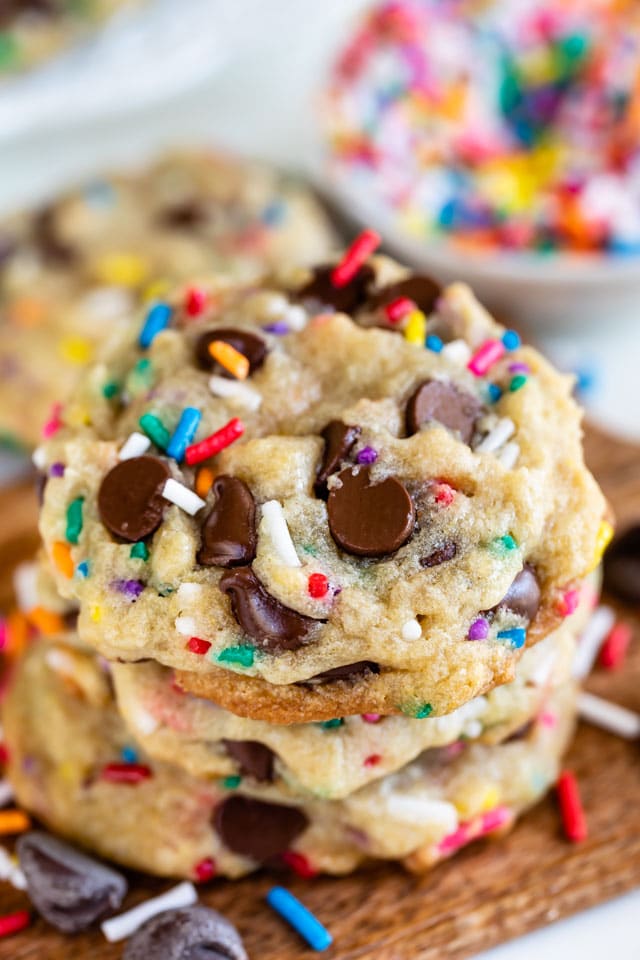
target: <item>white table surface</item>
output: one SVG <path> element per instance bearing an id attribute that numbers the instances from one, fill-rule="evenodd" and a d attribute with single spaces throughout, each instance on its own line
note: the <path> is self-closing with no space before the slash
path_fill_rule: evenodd
<path id="1" fill-rule="evenodd" d="M 170 143 L 209 141 L 304 171 L 310 169 L 317 140 L 311 103 L 334 47 L 355 12 L 366 6 L 364 0 L 324 0 L 320 4 L 307 0 L 208 0 L 209 13 L 196 29 L 219 30 L 218 42 L 224 56 L 213 60 L 211 75 L 161 103 L 117 115 L 113 113 L 96 122 L 81 121 L 62 108 L 45 131 L 0 144 L 0 211 L 46 195 L 75 178 L 143 157 Z M 483 954 L 477 960 L 601 960 L 605 955 L 618 960 L 640 960 L 640 890 Z M 598 385 L 585 397 L 593 415 L 601 424 L 627 437 L 640 439 L 640 387 L 636 370 L 640 357 L 640 346 L 629 330 L 613 330 L 606 321 L 601 332 L 584 334 L 578 341 L 558 333 L 543 345 L 566 368 L 594 367 Z M 202 18 L 207 0 L 194 0 L 193 10 Z M 173 0 L 182 4 L 187 17 L 192 0 Z M 101 72 L 100 57 L 88 69 Z"/>

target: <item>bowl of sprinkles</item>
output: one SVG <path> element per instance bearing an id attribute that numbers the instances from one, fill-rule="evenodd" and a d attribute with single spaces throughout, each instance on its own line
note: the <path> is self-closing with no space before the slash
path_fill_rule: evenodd
<path id="1" fill-rule="evenodd" d="M 328 146 L 325 172 L 338 199 L 384 235 L 390 248 L 414 265 L 433 270 L 445 282 L 463 273 L 490 305 L 526 323 L 550 326 L 629 319 L 634 316 L 640 281 L 640 5 L 629 0 L 567 0 L 562 4 L 536 0 L 391 0 L 373 7 L 337 57 L 323 100 L 323 122 Z"/>

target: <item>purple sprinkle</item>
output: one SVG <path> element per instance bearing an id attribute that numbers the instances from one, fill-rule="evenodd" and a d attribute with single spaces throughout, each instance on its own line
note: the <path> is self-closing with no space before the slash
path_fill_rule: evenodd
<path id="1" fill-rule="evenodd" d="M 286 323 L 282 322 L 274 322 L 274 323 L 263 326 L 262 329 L 267 332 L 277 335 L 286 335 L 290 332 L 290 328 Z"/>
<path id="2" fill-rule="evenodd" d="M 50 466 L 49 473 L 50 477 L 63 477 L 65 470 L 65 465 L 61 462 L 55 462 Z"/>
<path id="3" fill-rule="evenodd" d="M 138 598 L 145 588 L 145 584 L 139 580 L 116 579 L 110 583 L 110 588 L 127 596 L 133 601 L 134 601 Z"/>
<path id="4" fill-rule="evenodd" d="M 530 373 L 530 367 L 526 363 L 520 362 L 516 362 L 509 365 L 508 370 L 512 373 Z"/>
<path id="5" fill-rule="evenodd" d="M 365 446 L 357 455 L 357 462 L 360 464 L 367 464 L 369 465 L 375 463 L 378 457 L 377 451 L 373 448 L 369 446 Z"/>
<path id="6" fill-rule="evenodd" d="M 484 617 L 478 617 L 471 625 L 468 634 L 468 639 L 473 641 L 486 639 L 489 634 L 489 623 Z"/>

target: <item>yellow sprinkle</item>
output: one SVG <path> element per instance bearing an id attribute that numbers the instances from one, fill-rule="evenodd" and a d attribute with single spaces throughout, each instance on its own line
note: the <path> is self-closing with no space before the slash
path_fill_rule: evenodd
<path id="1" fill-rule="evenodd" d="M 57 766 L 57 773 L 60 778 L 68 783 L 74 783 L 78 778 L 76 769 L 72 761 L 64 761 Z"/>
<path id="2" fill-rule="evenodd" d="M 404 328 L 404 337 L 410 343 L 415 344 L 420 346 L 424 346 L 426 334 L 427 321 L 423 312 L 419 310 L 414 310 L 409 315 L 408 320 Z"/>
<path id="3" fill-rule="evenodd" d="M 157 279 L 146 285 L 142 294 L 142 298 L 146 302 L 163 299 L 166 294 L 171 290 L 171 285 L 169 281 L 165 279 Z"/>
<path id="4" fill-rule="evenodd" d="M 90 617 L 93 622 L 98 623 L 102 620 L 102 609 L 98 606 L 93 606 L 90 611 Z"/>
<path id="5" fill-rule="evenodd" d="M 91 423 L 91 418 L 87 408 L 79 404 L 69 403 L 65 409 L 65 419 L 68 425 L 80 427 L 92 424 Z"/>
<path id="6" fill-rule="evenodd" d="M 59 345 L 59 350 L 62 358 L 68 362 L 80 365 L 85 365 L 91 360 L 93 353 L 93 348 L 91 343 L 87 340 L 83 338 L 70 336 L 61 341 Z"/>
<path id="7" fill-rule="evenodd" d="M 589 572 L 597 567 L 601 562 L 603 555 L 613 536 L 614 530 L 613 525 L 604 519 L 600 525 L 597 533 L 595 549 L 591 567 Z"/>
<path id="8" fill-rule="evenodd" d="M 128 287 L 140 287 L 147 278 L 149 270 L 147 262 L 137 255 L 129 253 L 112 253 L 104 256 L 94 264 L 94 271 L 98 279 L 105 284 Z"/>
<path id="9" fill-rule="evenodd" d="M 70 579 L 73 575 L 74 571 L 74 565 L 71 553 L 71 548 L 68 543 L 61 541 L 55 541 L 52 546 L 52 560 L 55 566 L 62 575 Z"/>
<path id="10" fill-rule="evenodd" d="M 209 344 L 208 350 L 212 357 L 227 370 L 238 380 L 244 380 L 248 376 L 250 367 L 249 361 L 247 357 L 225 341 L 215 340 Z"/>
<path id="11" fill-rule="evenodd" d="M 30 829 L 31 821 L 29 817 L 24 811 L 16 809 L 11 809 L 7 810 L 0 810 L 0 835 L 6 835 L 22 833 Z"/>
<path id="12" fill-rule="evenodd" d="M 487 788 L 482 799 L 482 803 L 481 808 L 483 812 L 493 809 L 498 805 L 500 798 L 500 794 L 498 788 L 494 785 L 487 786 Z"/>
<path id="13" fill-rule="evenodd" d="M 201 498 L 205 499 L 209 491 L 215 478 L 214 472 L 209 467 L 201 467 L 197 474 L 196 481 L 196 492 Z"/>
<path id="14" fill-rule="evenodd" d="M 28 612 L 27 617 L 29 621 L 35 629 L 45 636 L 52 636 L 64 632 L 64 623 L 62 617 L 54 611 L 48 610 L 42 606 L 36 606 Z"/>

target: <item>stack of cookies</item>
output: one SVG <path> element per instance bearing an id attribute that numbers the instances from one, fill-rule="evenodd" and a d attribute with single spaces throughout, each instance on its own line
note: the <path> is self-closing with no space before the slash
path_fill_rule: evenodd
<path id="1" fill-rule="evenodd" d="M 77 633 L 35 644 L 18 669 L 4 708 L 11 776 L 19 801 L 52 829 L 109 858 L 152 873 L 203 879 L 215 874 L 236 877 L 264 865 L 286 864 L 302 874 L 345 873 L 374 858 L 398 860 L 419 872 L 479 836 L 504 830 L 553 783 L 573 726 L 575 693 L 571 670 L 575 639 L 594 595 L 589 579 L 610 534 L 602 495 L 583 462 L 579 412 L 571 397 L 571 382 L 492 319 L 463 284 L 443 288 L 385 258 L 369 256 L 376 237 L 366 231 L 338 262 L 284 271 L 259 284 L 197 279 L 144 309 L 84 377 L 60 414 L 60 426 L 34 458 L 45 479 L 41 518 L 45 560 L 59 595 L 78 610 Z"/>

